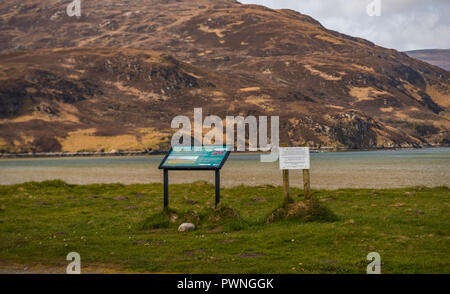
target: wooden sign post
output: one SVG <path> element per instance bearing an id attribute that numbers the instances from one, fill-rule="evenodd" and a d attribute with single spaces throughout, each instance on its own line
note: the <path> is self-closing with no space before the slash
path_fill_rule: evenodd
<path id="1" fill-rule="evenodd" d="M 279 156 L 280 169 L 283 170 L 283 183 L 285 195 L 285 201 L 289 201 L 287 197 L 290 197 L 289 192 L 289 170 L 303 170 L 303 180 L 304 192 L 305 198 L 309 199 L 311 197 L 310 188 L 310 175 L 309 171 L 310 167 L 310 155 L 308 147 L 283 147 L 278 151 L 280 151 Z"/>
<path id="2" fill-rule="evenodd" d="M 303 172 L 303 180 L 304 192 L 305 198 L 309 199 L 311 197 L 310 180 L 310 176 L 309 169 L 304 169 Z"/>
<path id="3" fill-rule="evenodd" d="M 284 203 L 286 204 L 290 202 L 290 192 L 289 173 L 289 169 L 282 169 L 283 182 L 284 198 Z M 287 147 L 287 144 L 282 144 L 282 147 Z"/>
<path id="4" fill-rule="evenodd" d="M 289 170 L 283 170 L 283 179 L 284 197 L 284 203 L 289 203 L 290 201 L 290 191 L 289 174 Z"/>
<path id="5" fill-rule="evenodd" d="M 310 179 L 310 172 L 309 168 L 307 169 L 303 169 L 303 180 L 304 194 L 305 198 L 309 199 L 311 196 Z M 306 143 L 302 146 L 304 147 L 308 147 L 308 144 Z M 309 151 L 308 152 L 309 154 Z"/>

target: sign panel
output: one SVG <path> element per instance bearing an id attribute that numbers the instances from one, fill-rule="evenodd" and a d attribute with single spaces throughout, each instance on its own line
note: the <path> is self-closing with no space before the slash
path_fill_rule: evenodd
<path id="1" fill-rule="evenodd" d="M 199 169 L 208 169 L 206 170 L 220 169 L 224 164 L 230 153 L 231 148 L 224 146 L 178 146 L 171 149 L 168 155 L 164 159 L 162 163 L 160 164 L 159 169 L 178 169 L 182 170 Z"/>
<path id="2" fill-rule="evenodd" d="M 284 147 L 279 149 L 279 162 L 281 170 L 299 170 L 310 169 L 310 156 L 309 147 Z"/>

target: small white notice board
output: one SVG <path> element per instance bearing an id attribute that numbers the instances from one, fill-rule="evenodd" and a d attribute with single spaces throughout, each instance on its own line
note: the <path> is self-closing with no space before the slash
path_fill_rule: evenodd
<path id="1" fill-rule="evenodd" d="M 310 170 L 310 156 L 309 147 L 284 147 L 279 149 L 279 162 L 281 170 Z"/>

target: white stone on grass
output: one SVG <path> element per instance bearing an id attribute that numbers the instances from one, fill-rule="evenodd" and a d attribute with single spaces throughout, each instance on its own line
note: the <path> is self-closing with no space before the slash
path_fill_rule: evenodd
<path id="1" fill-rule="evenodd" d="M 178 229 L 179 232 L 186 232 L 195 230 L 195 225 L 191 223 L 184 223 L 180 225 Z"/>

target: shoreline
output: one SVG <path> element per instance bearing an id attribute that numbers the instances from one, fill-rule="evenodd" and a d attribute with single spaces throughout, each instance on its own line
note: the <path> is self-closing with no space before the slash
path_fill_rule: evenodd
<path id="1" fill-rule="evenodd" d="M 113 187 L 119 184 L 124 188 L 127 188 L 139 186 L 160 186 L 163 188 L 163 181 L 129 183 L 111 182 L 86 183 L 84 184 L 68 182 L 59 178 L 38 181 L 28 181 L 12 184 L 0 184 L 0 188 L 22 186 L 30 185 L 64 187 L 68 186 L 79 187 L 89 187 L 97 185 L 101 185 L 105 187 Z M 359 191 L 402 191 L 407 190 L 440 189 L 450 189 L 450 186 L 445 184 L 428 185 L 420 184 L 415 185 L 391 186 L 378 187 L 374 186 L 335 187 L 328 188 L 320 186 L 311 188 L 311 192 L 313 195 L 319 192 L 331 192 L 348 191 L 352 192 Z M 246 184 L 226 185 L 220 188 L 225 190 L 254 189 L 279 189 L 281 194 L 283 187 L 283 183 L 277 184 Z M 171 187 L 179 188 L 198 185 L 197 186 L 214 187 L 214 182 L 206 180 L 194 180 L 196 181 L 170 183 Z M 291 194 L 296 195 L 299 197 L 304 193 L 303 184 L 301 183 L 297 185 L 296 184 L 290 185 Z"/>
<path id="2" fill-rule="evenodd" d="M 73 158 L 82 157 L 128 157 L 151 156 L 160 156 L 168 154 L 168 150 L 155 150 L 153 151 L 127 151 L 105 152 L 45 152 L 35 153 L 31 152 L 27 153 L 0 153 L 0 159 L 30 158 L 58 158 L 69 157 Z M 323 147 L 319 148 L 315 147 L 310 147 L 311 153 L 336 152 L 348 152 L 352 151 L 356 152 L 361 151 L 379 151 L 384 150 L 388 151 L 401 150 L 415 150 L 437 148 L 448 148 L 450 145 L 431 145 L 427 146 L 418 146 L 396 147 L 384 147 L 362 148 L 332 147 Z M 234 151 L 233 154 L 269 154 L 266 152 L 250 152 L 246 151 L 244 152 Z"/>

